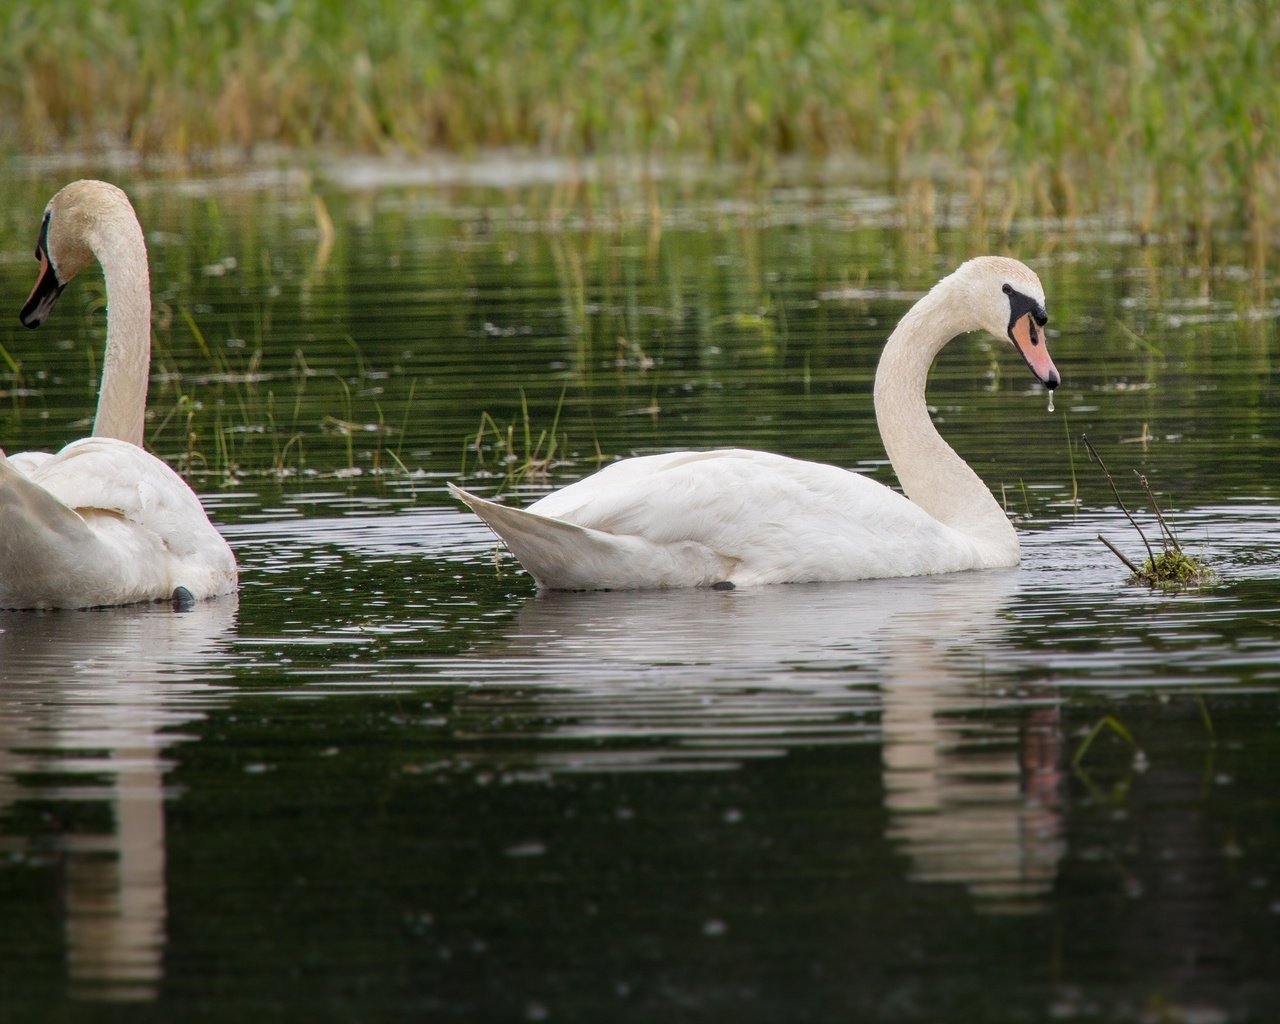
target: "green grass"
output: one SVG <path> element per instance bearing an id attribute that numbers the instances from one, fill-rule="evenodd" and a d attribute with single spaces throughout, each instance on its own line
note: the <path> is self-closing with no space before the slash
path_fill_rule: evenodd
<path id="1" fill-rule="evenodd" d="M 959 0 L 945 5 L 919 0 L 737 0 L 437 0 L 115 0 L 59 0 L 42 4 L 9 4 L 0 18 L 0 128 L 22 152 L 102 143 L 167 154 L 247 153 L 260 144 L 412 152 L 522 146 L 559 154 L 692 155 L 763 163 L 778 154 L 856 154 L 900 186 L 933 174 L 947 177 L 996 210 L 1074 214 L 1123 203 L 1139 222 L 1267 221 L 1280 189 L 1274 114 L 1280 107 L 1280 19 L 1271 0 L 1226 0 L 1201 4 L 1148 0 Z"/>
<path id="2" fill-rule="evenodd" d="M 1151 558 L 1147 559 L 1135 574 L 1133 582 L 1139 582 L 1155 588 L 1176 591 L 1192 589 L 1201 589 L 1216 581 L 1216 573 L 1207 567 L 1203 561 L 1188 555 L 1179 547 L 1166 547 Z"/>
<path id="3" fill-rule="evenodd" d="M 459 474 L 465 476 L 468 472 L 468 455 L 475 457 L 471 471 L 491 471 L 493 466 L 504 474 L 504 485 L 519 483 L 526 479 L 544 480 L 557 457 L 568 447 L 568 439 L 558 431 L 567 388 L 567 384 L 561 391 L 550 427 L 535 431 L 531 419 L 527 397 L 521 388 L 521 414 L 519 420 L 514 420 L 502 427 L 488 410 L 482 412 L 477 430 L 465 440 Z"/>

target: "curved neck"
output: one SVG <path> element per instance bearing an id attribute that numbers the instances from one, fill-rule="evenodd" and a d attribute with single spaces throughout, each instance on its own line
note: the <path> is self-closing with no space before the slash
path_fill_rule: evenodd
<path id="1" fill-rule="evenodd" d="M 98 405 L 93 430 L 94 436 L 115 438 L 141 446 L 143 442 L 146 400 L 149 381 L 151 310 L 147 254 L 142 231 L 130 209 L 127 217 L 116 218 L 89 243 L 103 268 L 107 300 L 107 336 Z"/>
<path id="2" fill-rule="evenodd" d="M 924 396 L 929 372 L 935 356 L 953 337 L 979 328 L 948 288 L 946 278 L 905 315 L 886 343 L 875 377 L 874 400 L 877 421 L 886 451 L 907 497 L 935 519 L 999 551 L 1019 551 L 1016 531 L 986 485 L 941 437 L 930 417 Z"/>

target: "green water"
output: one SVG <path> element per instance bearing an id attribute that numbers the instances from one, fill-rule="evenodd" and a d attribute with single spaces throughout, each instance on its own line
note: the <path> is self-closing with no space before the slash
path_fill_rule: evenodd
<path id="1" fill-rule="evenodd" d="M 240 596 L 177 615 L 163 607 L 0 617 L 0 1019 L 471 1020 L 1263 1021 L 1280 1005 L 1280 519 L 1274 273 L 1235 235 L 1143 237 L 1114 221 L 976 229 L 947 201 L 932 220 L 826 170 L 784 172 L 771 188 L 706 178 L 573 180 L 563 166 L 510 163 L 404 169 L 336 163 L 308 182 L 293 172 L 205 180 L 120 172 L 147 230 L 158 314 L 148 443 L 189 473 L 241 562 Z M 1024 538 L 1020 569 L 934 578 L 716 592 L 536 595 L 531 582 L 444 490 L 448 479 L 523 500 L 626 454 L 733 443 L 842 464 L 892 482 L 871 414 L 871 380 L 881 342 L 915 296 L 963 259 L 982 251 L 1012 252 L 1037 267 L 1048 291 L 1053 355 L 1064 380 L 1053 412 L 1014 354 L 975 337 L 949 347 L 932 375 L 929 396 L 942 432 L 1005 501 Z M 44 202 L 72 172 L 15 168 L 0 208 L 0 291 L 14 311 L 0 364 L 0 444 L 8 451 L 55 447 L 86 432 L 101 358 L 102 284 L 91 274 L 73 284 L 38 334 L 15 321 L 36 269 L 30 255 Z M 1134 470 L 1146 475 L 1187 548 L 1210 559 L 1222 581 L 1206 593 L 1165 596 L 1129 586 L 1099 532 L 1137 558 L 1143 548 L 1077 439 L 1086 432 L 1104 454 L 1132 510 L 1146 509 Z"/>

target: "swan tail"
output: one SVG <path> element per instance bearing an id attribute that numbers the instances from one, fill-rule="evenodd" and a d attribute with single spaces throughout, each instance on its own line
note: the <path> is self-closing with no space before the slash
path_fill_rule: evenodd
<path id="1" fill-rule="evenodd" d="M 736 562 L 693 540 L 659 542 L 635 535 L 610 533 L 483 499 L 449 483 L 452 494 L 467 505 L 493 530 L 543 589 L 562 590 L 625 589 L 660 587 L 711 586 L 729 581 Z"/>
<path id="2" fill-rule="evenodd" d="M 581 573 L 573 571 L 593 549 L 608 544 L 609 535 L 482 498 L 450 483 L 449 487 L 454 496 L 471 508 L 507 546 L 524 567 L 542 587 L 556 589 L 583 589 L 599 585 L 581 578 Z"/>

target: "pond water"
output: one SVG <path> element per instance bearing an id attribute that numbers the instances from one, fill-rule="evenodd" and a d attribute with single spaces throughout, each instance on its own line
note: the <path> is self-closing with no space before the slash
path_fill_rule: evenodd
<path id="1" fill-rule="evenodd" d="M 113 177 L 134 195 L 151 249 L 157 325 L 148 444 L 189 474 L 242 565 L 239 597 L 196 606 L 0 614 L 0 1009 L 3 1019 L 458 1020 L 1269 1021 L 1280 1003 L 1280 495 L 1275 273 L 1242 236 L 1144 235 L 1120 222 L 988 224 L 945 195 L 921 212 L 828 168 L 781 169 L 766 185 L 693 174 L 647 179 L 517 160 L 401 168 L 351 163 L 225 179 L 13 166 L 0 210 L 0 287 L 14 313 L 0 343 L 0 444 L 8 451 L 55 447 L 86 432 L 101 358 L 102 283 L 92 272 L 71 286 L 40 333 L 22 332 L 15 315 L 35 277 L 31 251 L 47 196 L 81 172 Z M 524 501 L 623 454 L 733 444 L 837 463 L 893 483 L 871 414 L 871 381 L 882 340 L 913 299 L 965 257 L 1010 251 L 1037 267 L 1049 296 L 1053 353 L 1064 380 L 1053 412 L 1015 355 L 977 337 L 955 343 L 936 364 L 929 395 L 940 429 L 1004 500 L 1024 538 L 1020 569 L 918 579 L 717 591 L 543 595 L 446 492 L 448 479 Z M 1220 581 L 1202 592 L 1167 596 L 1129 585 L 1100 532 L 1136 559 L 1143 547 L 1078 438 L 1098 446 L 1141 525 L 1157 534 L 1134 470 L 1145 474 L 1185 546 L 1214 565 Z"/>

